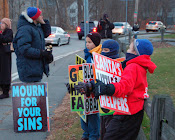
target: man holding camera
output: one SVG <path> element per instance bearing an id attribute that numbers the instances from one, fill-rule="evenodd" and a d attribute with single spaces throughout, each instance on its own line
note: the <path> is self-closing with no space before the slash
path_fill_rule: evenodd
<path id="1" fill-rule="evenodd" d="M 51 33 L 51 28 L 48 20 L 43 20 L 42 11 L 38 8 L 33 7 L 29 7 L 24 13 L 23 11 L 19 19 L 17 29 L 18 29 L 13 43 L 14 48 L 17 58 L 16 60 L 19 77 L 19 79 L 23 82 L 40 82 L 42 78 L 44 72 L 48 77 L 49 73 L 49 66 L 48 64 L 52 62 L 53 58 L 52 51 L 45 49 L 45 40 L 44 38 L 48 37 Z"/>
<path id="2" fill-rule="evenodd" d="M 100 20 L 97 26 L 97 30 L 100 34 L 103 40 L 103 38 L 111 38 L 112 40 L 112 29 L 114 28 L 114 24 L 112 23 L 110 23 L 109 19 L 108 21 L 108 16 L 109 15 L 105 14 L 103 15 L 103 19 Z"/>

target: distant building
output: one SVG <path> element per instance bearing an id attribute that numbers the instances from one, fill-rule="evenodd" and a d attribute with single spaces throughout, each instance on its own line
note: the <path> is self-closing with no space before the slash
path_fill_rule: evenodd
<path id="1" fill-rule="evenodd" d="M 169 0 L 168 12 L 167 19 L 167 25 L 175 25 L 175 4 L 174 0 Z"/>
<path id="2" fill-rule="evenodd" d="M 175 8 L 173 8 L 172 11 L 168 12 L 167 21 L 167 25 L 174 25 L 175 23 Z"/>
<path id="3" fill-rule="evenodd" d="M 75 28 L 78 24 L 78 7 L 77 2 L 73 2 L 67 9 L 69 19 L 70 23 L 70 25 L 74 26 Z"/>

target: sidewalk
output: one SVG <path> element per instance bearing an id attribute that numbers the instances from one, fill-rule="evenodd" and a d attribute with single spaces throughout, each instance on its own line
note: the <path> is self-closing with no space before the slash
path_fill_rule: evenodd
<path id="1" fill-rule="evenodd" d="M 50 119 L 54 115 L 53 111 L 59 106 L 67 91 L 65 86 L 64 83 L 68 82 L 68 65 L 74 65 L 75 63 L 75 54 L 77 54 L 81 56 L 83 56 L 83 51 L 80 51 L 80 52 L 72 54 L 66 57 L 60 59 L 50 65 L 50 75 L 48 78 L 44 76 L 42 82 L 48 82 L 48 86 L 49 92 L 48 90 L 49 106 L 49 111 Z M 10 98 L 4 99 L 0 101 L 0 140 L 32 140 L 30 139 L 37 140 L 45 140 L 49 132 L 43 132 L 19 133 L 15 133 L 13 127 L 13 119 L 12 100 L 11 95 L 10 93 Z M 16 81 L 14 82 L 18 82 L 20 81 Z"/>

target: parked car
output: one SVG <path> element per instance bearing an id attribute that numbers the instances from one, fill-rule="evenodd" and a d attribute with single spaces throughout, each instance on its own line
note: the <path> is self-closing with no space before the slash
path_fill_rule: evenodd
<path id="1" fill-rule="evenodd" d="M 129 34 L 127 33 L 132 32 L 132 28 L 130 24 L 127 22 L 113 22 L 114 26 L 114 29 L 112 31 L 113 34 L 117 34 L 115 33 L 122 34 L 126 34 L 124 33 Z"/>
<path id="2" fill-rule="evenodd" d="M 70 36 L 67 31 L 66 33 L 61 27 L 51 26 L 51 34 L 46 38 L 45 39 L 45 43 L 48 44 L 48 43 L 51 44 L 59 46 L 63 44 L 69 44 L 70 40 Z"/>
<path id="3" fill-rule="evenodd" d="M 166 26 L 160 21 L 148 21 L 150 22 L 146 24 L 146 32 L 153 31 L 158 31 L 163 28 L 164 29 L 166 29 Z"/>
<path id="4" fill-rule="evenodd" d="M 84 35 L 84 22 L 81 22 L 79 26 L 78 26 L 76 30 L 78 35 L 79 40 L 81 40 Z M 89 25 L 89 32 L 97 32 L 97 25 L 96 21 L 92 22 L 90 20 Z"/>

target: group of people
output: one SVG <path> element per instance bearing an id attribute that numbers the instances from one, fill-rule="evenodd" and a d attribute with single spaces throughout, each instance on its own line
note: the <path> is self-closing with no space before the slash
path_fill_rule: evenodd
<path id="1" fill-rule="evenodd" d="M 109 21 L 109 18 L 107 14 L 104 14 L 103 16 L 98 23 L 97 27 L 97 31 L 101 36 L 102 39 L 107 38 L 113 39 L 112 38 L 112 31 L 114 28 L 114 24 Z M 137 38 L 137 35 L 136 35 L 140 28 L 139 24 L 136 22 L 135 22 L 133 26 L 132 30 L 134 33 L 134 38 Z"/>
<path id="2" fill-rule="evenodd" d="M 101 118 L 97 112 L 97 114 L 87 115 L 87 122 L 81 121 L 81 126 L 84 132 L 81 140 L 98 140 L 102 135 L 101 139 L 108 140 L 136 140 L 143 118 L 144 113 L 143 109 L 144 99 L 148 98 L 148 85 L 146 76 L 147 70 L 152 74 L 156 68 L 156 65 L 152 62 L 150 57 L 153 52 L 153 47 L 150 41 L 146 39 L 133 39 L 130 44 L 129 48 L 126 55 L 126 59 L 122 63 L 123 71 L 120 82 L 116 83 L 105 84 L 98 80 L 87 83 L 79 83 L 75 88 L 84 94 L 94 93 L 96 99 L 98 99 L 100 95 L 114 96 L 118 98 L 125 97 L 127 94 L 127 100 L 131 115 L 127 115 L 122 113 L 116 112 L 111 116 L 106 116 L 105 120 L 109 120 L 100 125 Z M 18 21 L 17 32 L 13 40 L 13 33 L 11 27 L 11 21 L 7 18 L 3 18 L 1 21 L 0 44 L 0 86 L 2 89 L 3 93 L 0 97 L 0 99 L 7 98 L 9 97 L 9 93 L 11 81 L 11 45 L 13 41 L 14 50 L 17 57 L 16 61 L 19 77 L 22 82 L 40 82 L 44 72 L 48 77 L 49 73 L 49 65 L 53 60 L 52 51 L 45 49 L 45 43 L 44 38 L 50 35 L 51 31 L 51 28 L 48 20 L 44 20 L 42 16 L 42 12 L 40 9 L 33 7 L 29 7 L 26 11 L 22 13 Z M 85 58 L 87 63 L 93 63 L 92 51 L 110 58 L 118 60 L 119 56 L 119 44 L 115 40 L 109 39 L 100 44 L 102 38 L 112 38 L 112 30 L 115 26 L 108 21 L 108 16 L 105 14 L 103 18 L 100 22 L 97 29 L 100 33 L 89 33 L 86 37 L 86 49 L 84 50 Z M 104 125 L 103 130 L 102 125 Z"/>
<path id="3" fill-rule="evenodd" d="M 20 15 L 17 27 L 17 32 L 14 38 L 13 37 L 13 33 L 11 27 L 11 20 L 7 18 L 3 18 L 1 21 L 0 44 L 0 86 L 2 90 L 3 94 L 0 95 L 0 99 L 8 98 L 9 97 L 9 93 L 11 82 L 11 66 L 12 62 L 11 55 L 11 49 L 12 43 L 17 58 L 16 59 L 17 68 L 19 76 L 19 79 L 23 82 L 37 82 L 41 81 L 44 72 L 48 77 L 49 73 L 49 65 L 53 60 L 52 50 L 45 49 L 45 40 L 44 38 L 48 37 L 51 33 L 51 27 L 48 20 L 44 20 L 42 15 L 42 11 L 38 8 L 33 7 L 29 7 L 26 11 L 22 12 L 21 17 Z"/>
<path id="4" fill-rule="evenodd" d="M 148 91 L 148 85 L 146 76 L 147 72 L 153 73 L 157 66 L 152 62 L 150 57 L 153 52 L 153 45 L 149 40 L 145 39 L 132 39 L 132 40 L 127 51 L 125 60 L 122 63 L 123 72 L 121 78 L 120 82 L 117 83 L 105 84 L 98 80 L 87 83 L 80 82 L 73 87 L 80 92 L 89 96 L 89 94 L 94 94 L 96 99 L 98 99 L 100 95 L 114 96 L 120 98 L 127 96 L 127 101 L 128 105 L 131 115 L 127 115 L 123 113 L 116 112 L 112 115 L 105 116 L 99 117 L 99 113 L 95 114 L 87 115 L 87 120 L 86 124 L 81 118 L 81 127 L 84 131 L 81 140 L 98 140 L 99 138 L 102 140 L 136 140 L 138 135 L 143 118 L 144 112 L 143 107 L 145 99 L 149 98 Z M 87 34 L 86 39 L 86 49 L 84 50 L 85 58 L 87 63 L 93 63 L 92 51 L 116 60 L 117 62 L 119 58 L 118 51 L 119 53 L 119 45 L 117 41 L 109 39 L 100 44 L 102 38 L 100 33 L 91 33 Z M 99 123 L 103 121 L 103 123 Z"/>

